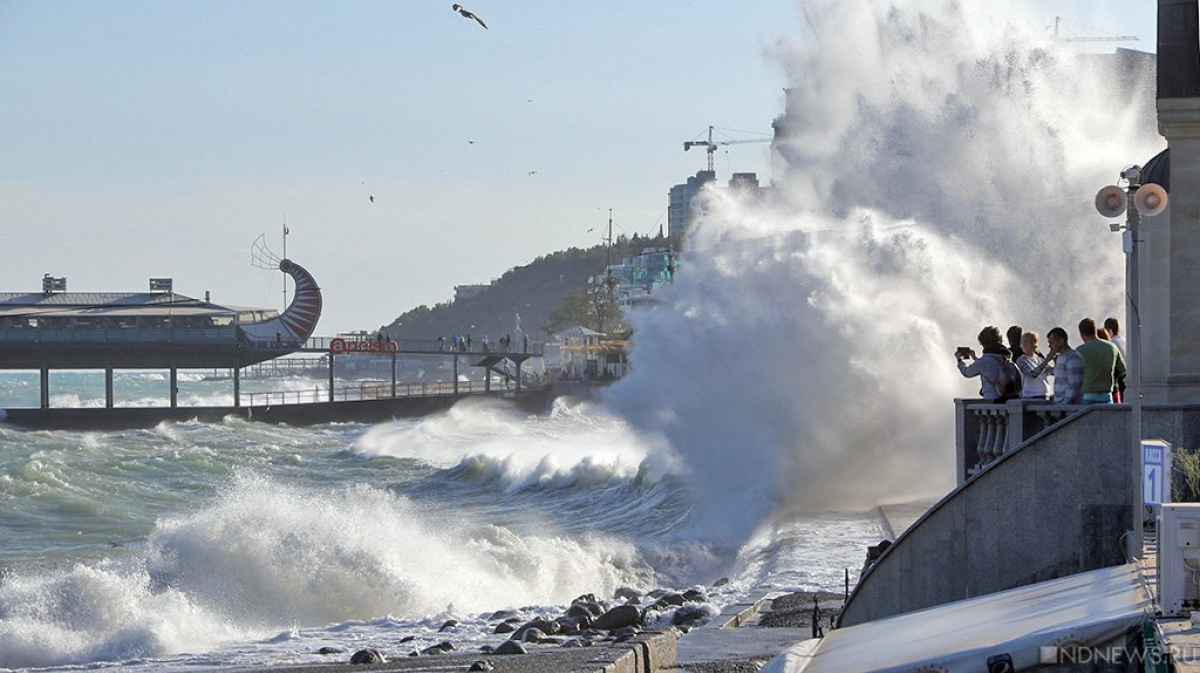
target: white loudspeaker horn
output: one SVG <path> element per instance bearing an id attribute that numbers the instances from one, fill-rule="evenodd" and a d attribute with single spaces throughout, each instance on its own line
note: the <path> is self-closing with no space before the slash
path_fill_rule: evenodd
<path id="1" fill-rule="evenodd" d="M 1147 183 L 1140 186 L 1134 195 L 1133 202 L 1140 213 L 1148 217 L 1152 217 L 1158 215 L 1164 211 L 1168 203 L 1168 195 L 1164 188 L 1157 184 Z"/>
<path id="2" fill-rule="evenodd" d="M 1110 218 L 1116 217 L 1122 214 L 1126 209 L 1126 196 L 1124 191 L 1120 188 L 1114 185 L 1110 185 L 1101 189 L 1097 194 L 1095 198 L 1095 207 L 1102 216 Z"/>

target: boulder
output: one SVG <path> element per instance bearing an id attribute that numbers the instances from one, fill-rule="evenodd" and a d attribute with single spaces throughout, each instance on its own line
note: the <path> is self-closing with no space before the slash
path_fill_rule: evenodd
<path id="1" fill-rule="evenodd" d="M 713 584 L 714 587 L 721 587 L 729 584 L 731 580 L 727 576 L 719 579 L 715 582 Z"/>
<path id="2" fill-rule="evenodd" d="M 515 632 L 516 628 L 512 623 L 508 622 L 502 622 L 496 626 L 493 632 L 495 634 L 503 634 Z"/>
<path id="3" fill-rule="evenodd" d="M 674 606 L 682 606 L 685 602 L 684 596 L 677 593 L 668 593 L 658 598 L 653 607 L 659 609 Z"/>
<path id="4" fill-rule="evenodd" d="M 494 649 L 492 653 L 496 655 L 527 654 L 528 651 L 522 643 L 512 640 L 506 640 Z"/>
<path id="5" fill-rule="evenodd" d="M 535 627 L 531 628 L 526 628 L 519 631 L 510 638 L 512 640 L 516 640 L 535 643 L 539 642 L 547 637 L 546 633 Z"/>
<path id="6" fill-rule="evenodd" d="M 682 593 L 682 595 L 685 601 L 690 602 L 707 602 L 707 599 L 704 593 L 695 589 L 690 589 Z"/>
<path id="7" fill-rule="evenodd" d="M 517 640 L 528 640 L 524 635 L 528 630 L 535 629 L 540 631 L 543 636 L 559 633 L 560 625 L 554 621 L 538 618 L 530 621 L 518 628 L 510 638 Z"/>
<path id="8" fill-rule="evenodd" d="M 496 666 L 487 660 L 479 660 L 474 662 L 468 670 L 469 673 L 493 671 Z"/>
<path id="9" fill-rule="evenodd" d="M 350 662 L 352 665 L 387 663 L 387 660 L 383 653 L 376 649 L 365 649 L 357 652 L 351 657 Z"/>
<path id="10" fill-rule="evenodd" d="M 628 602 L 640 602 L 642 599 L 642 593 L 630 587 L 624 586 L 617 588 L 613 597 L 619 600 L 624 600 Z"/>
<path id="11" fill-rule="evenodd" d="M 638 623 L 640 616 L 640 612 L 636 606 L 628 605 L 622 605 L 613 608 L 598 617 L 592 624 L 592 628 L 609 631 L 618 629 Z"/>
<path id="12" fill-rule="evenodd" d="M 346 650 L 336 647 L 326 646 L 318 649 L 316 653 L 320 655 L 337 654 L 344 653 Z"/>
<path id="13" fill-rule="evenodd" d="M 449 619 L 443 623 L 443 625 L 439 628 L 439 632 L 444 632 L 454 628 L 459 624 L 458 620 L 453 619 Z"/>
<path id="14" fill-rule="evenodd" d="M 708 615 L 708 611 L 704 607 L 696 605 L 686 605 L 678 608 L 675 612 L 672 619 L 672 623 L 677 626 L 687 624 L 691 624 L 704 618 Z"/>

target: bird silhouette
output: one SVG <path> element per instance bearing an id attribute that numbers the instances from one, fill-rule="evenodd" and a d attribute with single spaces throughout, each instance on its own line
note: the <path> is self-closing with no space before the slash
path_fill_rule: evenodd
<path id="1" fill-rule="evenodd" d="M 375 201 L 373 195 L 369 195 L 369 199 L 371 203 L 374 203 Z"/>
<path id="2" fill-rule="evenodd" d="M 538 171 L 534 170 L 528 172 L 528 175 L 534 175 L 538 173 Z"/>
<path id="3" fill-rule="evenodd" d="M 487 27 L 483 20 L 479 18 L 476 14 L 466 9 L 461 5 L 457 4 L 453 4 L 451 8 L 465 18 L 474 20 L 485 29 L 487 29 Z"/>

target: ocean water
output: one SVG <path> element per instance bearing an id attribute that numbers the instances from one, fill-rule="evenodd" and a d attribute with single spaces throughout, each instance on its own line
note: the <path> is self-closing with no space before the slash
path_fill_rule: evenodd
<path id="1" fill-rule="evenodd" d="M 491 642 L 485 616 L 510 607 L 528 617 L 559 608 L 581 593 L 610 596 L 616 587 L 705 586 L 715 605 L 791 588 L 841 590 L 845 570 L 860 568 L 865 547 L 884 536 L 874 505 L 944 494 L 953 484 L 953 400 L 978 391 L 954 369 L 954 347 L 971 344 L 982 326 L 1019 324 L 1037 331 L 1122 313 L 1121 243 L 1090 205 L 1096 190 L 1159 151 L 1150 86 L 1110 86 L 1118 74 L 1046 40 L 1043 22 L 1017 4 L 803 0 L 797 38 L 772 40 L 766 51 L 786 75 L 786 106 L 770 197 L 754 200 L 730 191 L 709 193 L 666 307 L 632 315 L 634 373 L 592 404 L 561 401 L 549 414 L 530 416 L 475 400 L 425 419 L 294 428 L 239 423 L 172 423 L 146 431 L 106 433 L 26 432 L 0 426 L 0 668 L 188 668 L 210 664 L 255 665 L 312 662 L 321 646 L 405 653 L 449 638 L 464 647 Z M 65 374 L 53 383 L 55 405 L 98 405 L 104 388 L 95 374 Z M 161 373 L 120 373 L 121 405 L 166 401 Z M 36 404 L 36 382 L 25 374 L 0 372 L 0 406 Z M 229 398 L 215 382 L 186 381 L 183 404 Z M 436 632 L 448 618 L 461 622 L 450 635 Z"/>
<path id="2" fill-rule="evenodd" d="M 398 656 L 449 639 L 461 649 L 499 641 L 485 620 L 494 610 L 513 609 L 528 617 L 555 612 L 584 592 L 610 598 L 617 587 L 688 587 L 730 577 L 732 583 L 709 591 L 716 605 L 777 588 L 841 588 L 844 569 L 861 566 L 864 544 L 881 538 L 880 522 L 873 513 L 816 513 L 763 530 L 736 550 L 696 539 L 691 512 L 695 494 L 683 478 L 652 458 L 662 448 L 601 407 L 562 400 L 546 415 L 528 416 L 490 400 L 463 402 L 442 415 L 375 425 L 337 424 L 297 428 L 245 423 L 165 423 L 153 429 L 121 432 L 32 432 L 0 427 L 0 668 L 140 667 L 177 670 L 211 664 L 248 666 L 328 661 L 316 649 L 376 647 Z M 25 386 L 21 375 L 0 374 L 0 398 Z M 118 373 L 117 386 L 135 385 L 139 375 Z M 449 634 L 437 630 L 448 618 L 460 622 Z"/>

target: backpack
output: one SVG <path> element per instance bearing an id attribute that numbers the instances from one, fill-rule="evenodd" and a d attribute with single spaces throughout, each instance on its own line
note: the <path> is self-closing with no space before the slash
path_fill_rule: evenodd
<path id="1" fill-rule="evenodd" d="M 997 383 L 997 391 L 999 395 L 998 401 L 1005 401 L 1009 399 L 1019 398 L 1021 396 L 1023 384 L 1021 375 L 1019 370 L 1015 364 L 1011 359 L 1005 358 L 1001 364 L 1000 374 Z"/>

